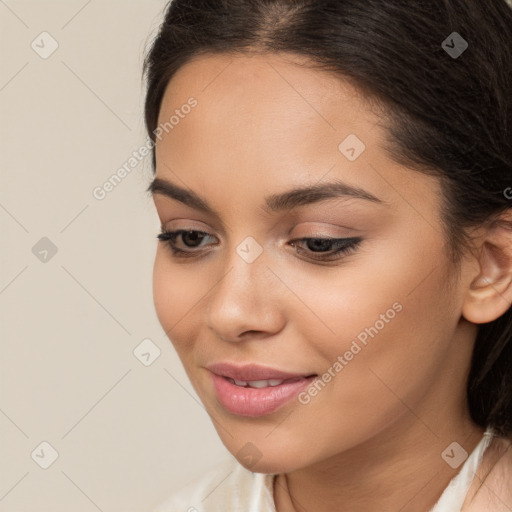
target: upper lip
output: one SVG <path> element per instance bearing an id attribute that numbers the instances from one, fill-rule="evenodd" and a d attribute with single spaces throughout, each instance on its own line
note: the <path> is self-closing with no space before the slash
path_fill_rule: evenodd
<path id="1" fill-rule="evenodd" d="M 228 363 L 214 363 L 205 367 L 213 373 L 218 375 L 231 378 L 236 380 L 245 381 L 268 380 L 272 379 L 281 380 L 285 380 L 303 377 L 308 377 L 314 374 L 310 373 L 292 373 L 283 371 L 269 367 L 252 364 L 238 366 Z"/>

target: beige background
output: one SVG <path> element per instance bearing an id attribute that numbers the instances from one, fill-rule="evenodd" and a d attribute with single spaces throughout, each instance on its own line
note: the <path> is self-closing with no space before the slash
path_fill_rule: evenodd
<path id="1" fill-rule="evenodd" d="M 85 512 L 150 511 L 177 488 L 228 456 L 155 315 L 152 294 L 152 268 L 159 223 L 153 204 L 145 191 L 151 177 L 149 156 L 100 201 L 91 192 L 110 178 L 147 139 L 143 130 L 141 65 L 145 48 L 160 21 L 164 2 L 153 0 L 28 1 L 0 0 L 0 104 L 1 114 L 0 143 L 1 174 L 0 205 L 1 252 L 0 273 L 0 362 L 0 512 Z M 132 351 L 147 337 L 162 351 L 159 357 L 146 367 Z M 51 449 L 40 443 L 48 442 L 59 456 L 46 470 L 39 466 L 51 461 Z M 50 240 L 58 252 L 50 252 L 45 237 Z M 48 56 L 52 43 L 52 37 L 59 47 Z"/>

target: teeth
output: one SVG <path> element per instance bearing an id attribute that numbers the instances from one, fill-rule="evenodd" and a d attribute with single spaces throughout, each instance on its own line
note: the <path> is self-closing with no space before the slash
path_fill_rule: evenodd
<path id="1" fill-rule="evenodd" d="M 242 381 L 234 379 L 228 379 L 233 382 L 238 386 L 258 388 L 271 387 L 277 386 L 283 383 L 285 380 L 273 379 L 266 380 L 248 381 Z"/>
<path id="2" fill-rule="evenodd" d="M 256 381 L 249 381 L 249 386 L 255 388 L 262 388 L 267 387 L 269 386 L 269 382 L 266 380 L 258 380 Z"/>

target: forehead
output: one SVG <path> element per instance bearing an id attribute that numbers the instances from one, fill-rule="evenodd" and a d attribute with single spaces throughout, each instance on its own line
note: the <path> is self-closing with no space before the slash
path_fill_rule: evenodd
<path id="1" fill-rule="evenodd" d="M 241 165 L 246 168 L 250 160 L 261 168 L 275 168 L 283 164 L 287 166 L 300 162 L 300 168 L 318 167 L 327 171 L 340 156 L 338 146 L 349 134 L 357 134 L 367 147 L 376 146 L 381 140 L 384 132 L 377 125 L 380 119 L 358 89 L 331 73 L 311 68 L 307 59 L 289 55 L 269 55 L 235 56 L 222 54 L 203 56 L 194 59 L 180 68 L 167 86 L 159 114 L 159 124 L 163 126 L 192 96 L 198 103 L 189 114 L 182 115 L 178 123 L 157 142 L 157 158 L 178 165 L 208 158 L 213 166 L 214 160 L 221 165 Z"/>
<path id="2" fill-rule="evenodd" d="M 437 198 L 437 185 L 431 178 L 403 167 L 392 160 L 385 150 L 387 140 L 380 106 L 347 81 L 331 73 L 311 68 L 306 60 L 284 55 L 231 56 L 222 54 L 203 56 L 192 60 L 179 69 L 168 85 L 161 106 L 159 124 L 166 123 L 173 115 L 177 123 L 156 142 L 157 176 L 183 185 L 212 200 L 216 209 L 225 209 L 234 215 L 261 204 L 261 197 L 288 189 L 292 186 L 309 185 L 325 180 L 337 179 L 366 190 L 389 203 L 403 203 L 409 209 L 404 197 L 416 204 L 426 197 Z M 347 138 L 355 135 L 364 145 L 364 152 L 354 161 L 349 161 L 339 148 Z M 181 109 L 193 97 L 198 104 L 192 109 Z M 422 209 L 430 209 L 433 205 L 422 205 Z"/>
<path id="3" fill-rule="evenodd" d="M 311 60 L 303 56 L 282 54 L 258 54 L 242 55 L 212 54 L 197 56 L 178 69 L 166 89 L 161 107 L 159 121 L 165 122 L 167 113 L 174 108 L 179 108 L 180 101 L 195 94 L 204 109 L 208 107 L 211 113 L 224 112 L 223 118 L 235 111 L 238 115 L 233 121 L 242 116 L 251 117 L 264 115 L 270 119 L 277 117 L 283 118 L 303 115 L 316 116 L 333 129 L 339 119 L 339 111 L 343 110 L 343 121 L 347 122 L 351 118 L 367 116 L 372 120 L 370 106 L 375 104 L 347 79 L 333 73 L 314 68 Z"/>
<path id="4" fill-rule="evenodd" d="M 245 226 L 260 214 L 265 198 L 295 188 L 336 181 L 365 190 L 389 206 L 391 215 L 423 222 L 427 217 L 429 230 L 439 219 L 440 184 L 435 178 L 414 171 L 394 161 L 386 151 L 387 133 L 382 124 L 382 110 L 375 110 L 379 105 L 364 97 L 362 92 L 348 82 L 330 74 L 276 55 L 247 57 L 217 55 L 198 58 L 181 67 L 169 84 L 163 99 L 159 122 L 164 123 L 173 115 L 177 122 L 156 142 L 156 176 L 196 193 L 206 200 L 224 219 Z M 339 148 L 351 136 L 356 136 L 364 145 L 364 151 L 354 160 L 349 160 Z M 197 102 L 193 109 L 182 108 L 191 98 Z M 361 208 L 370 202 L 360 201 Z"/>

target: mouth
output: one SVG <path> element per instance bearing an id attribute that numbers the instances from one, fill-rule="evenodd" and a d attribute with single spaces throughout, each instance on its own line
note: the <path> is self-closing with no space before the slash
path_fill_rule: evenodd
<path id="1" fill-rule="evenodd" d="M 300 381 L 312 377 L 318 376 L 315 374 L 310 376 L 291 378 L 293 379 L 276 379 L 260 380 L 248 381 L 233 379 L 229 377 L 223 376 L 226 379 L 233 384 L 240 387 L 248 387 L 258 389 L 269 387 L 274 387 L 279 386 L 285 383 L 288 384 Z"/>
<path id="2" fill-rule="evenodd" d="M 311 377 L 314 374 L 306 372 L 294 373 L 256 364 L 237 365 L 225 362 L 226 363 L 215 363 L 207 366 L 206 368 L 215 374 L 224 377 L 229 378 L 239 383 L 238 385 L 243 386 L 247 384 L 255 383 L 254 387 L 266 387 L 258 383 L 267 382 L 271 386 L 278 385 L 282 382 L 297 379 Z M 282 381 L 276 384 L 272 384 L 272 382 Z"/>
<path id="3" fill-rule="evenodd" d="M 225 364 L 218 364 L 206 367 L 210 370 L 214 388 L 220 405 L 230 413 L 240 416 L 257 417 L 272 413 L 287 404 L 312 382 L 318 375 L 309 373 L 295 374 L 261 366 L 249 365 L 241 367 Z"/>

